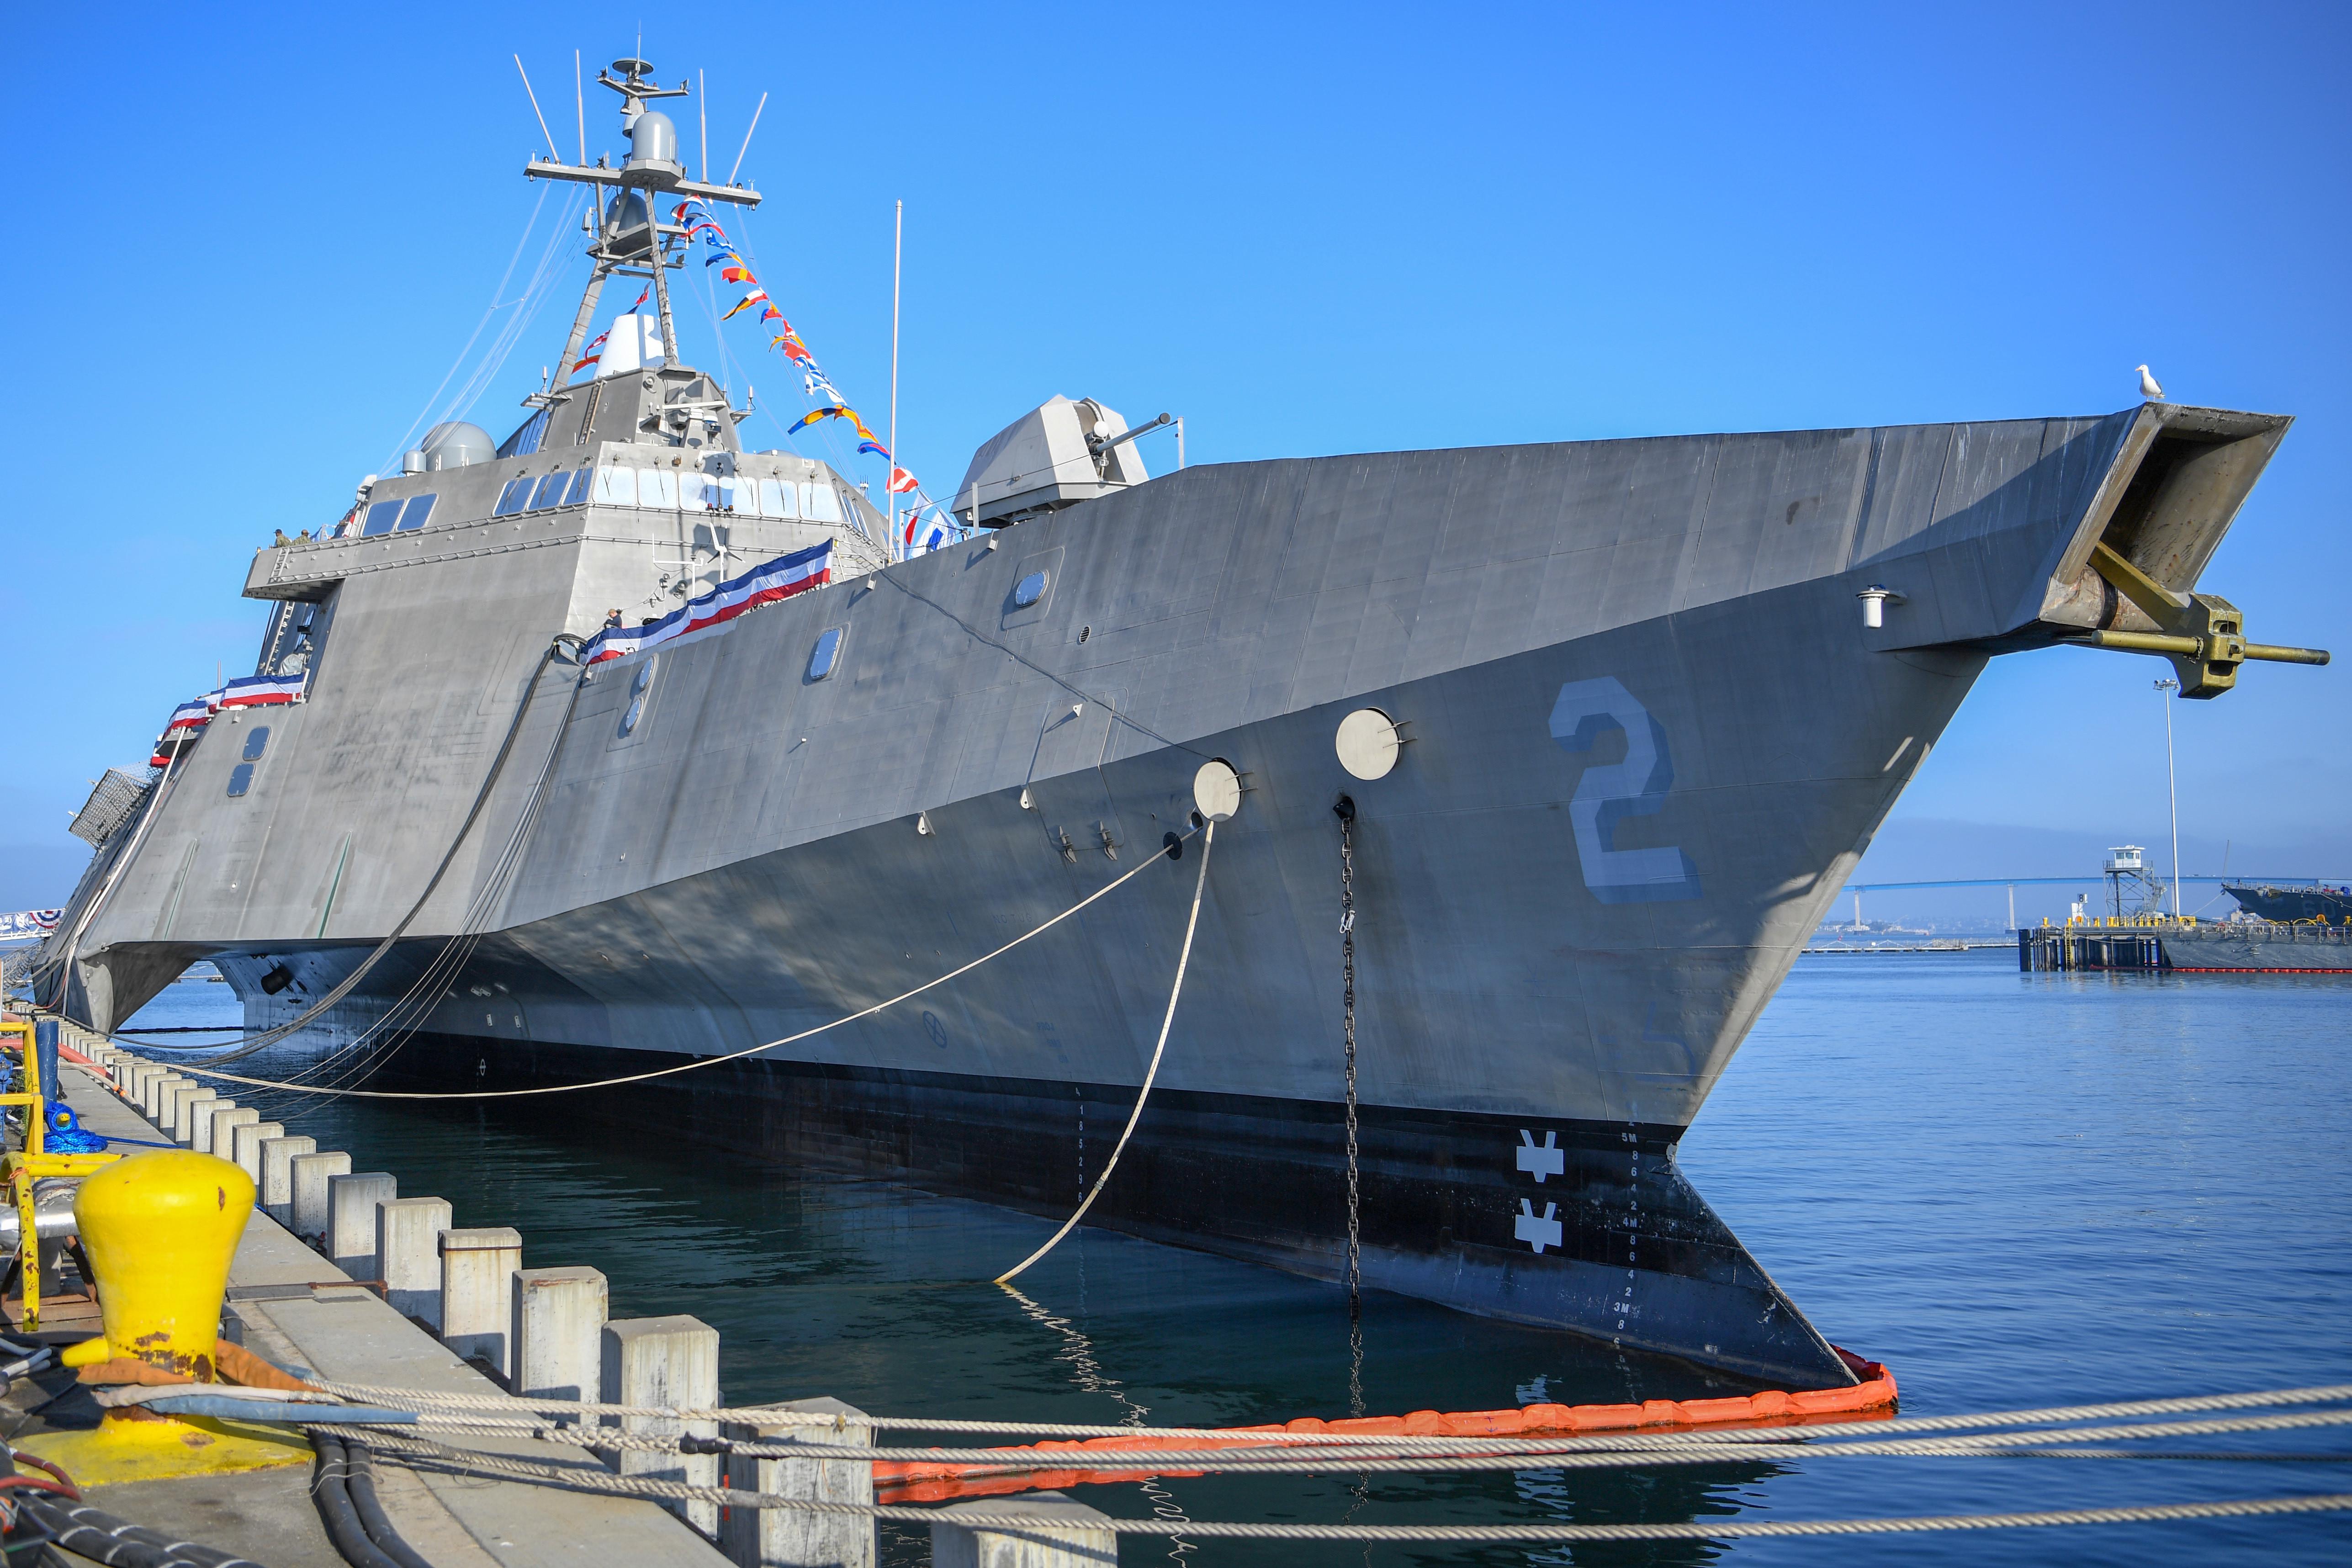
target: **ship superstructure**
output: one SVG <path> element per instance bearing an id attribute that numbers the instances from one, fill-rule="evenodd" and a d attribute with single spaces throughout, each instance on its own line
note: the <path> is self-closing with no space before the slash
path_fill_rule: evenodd
<path id="1" fill-rule="evenodd" d="M 56 995 L 109 1028 L 196 959 L 218 963 L 258 1029 L 294 1018 L 357 974 L 316 1035 L 383 1045 L 382 1081 L 473 1088 L 568 1082 L 754 1048 L 917 986 L 1063 911 L 1190 832 L 1204 762 L 1239 773 L 1243 805 L 1219 829 L 1198 943 L 1160 1085 L 1094 1221 L 1331 1278 L 1345 1257 L 1339 834 L 1353 834 L 1365 1282 L 1785 1384 L 1843 1384 L 1853 1373 L 1678 1173 L 1678 1140 L 1989 657 L 2063 640 L 2102 640 L 2194 664 L 2191 695 L 2210 695 L 2262 649 L 2195 580 L 2289 425 L 2285 417 L 2156 404 L 2086 417 L 1407 452 L 1195 467 L 1150 479 L 1111 410 L 1055 398 L 984 447 L 969 476 L 971 538 L 895 561 L 871 505 L 825 464 L 740 448 L 728 397 L 677 357 L 665 305 L 613 364 L 580 375 L 592 298 L 528 424 L 498 449 L 472 427 L 445 428 L 327 537 L 265 546 L 244 591 L 277 604 L 257 678 L 301 680 L 300 701 L 218 709 L 100 850 L 49 952 Z M 1165 1006 L 1194 866 L 1159 866 L 1048 934 L 899 1009 L 581 1109 L 680 1124 L 703 1148 L 887 1175 L 1061 1216 L 1083 1195 L 1139 1086 Z M 830 542 L 825 584 L 622 658 L 572 662 L 604 629 L 652 621 L 755 564 Z M 651 127 L 610 204 L 593 268 L 625 273 L 630 217 L 653 190 L 684 190 Z"/>

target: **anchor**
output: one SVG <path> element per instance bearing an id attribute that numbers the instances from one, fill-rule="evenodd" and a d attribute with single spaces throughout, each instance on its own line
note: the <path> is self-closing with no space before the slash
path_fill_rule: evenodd
<path id="1" fill-rule="evenodd" d="M 2323 649 L 2252 643 L 2243 638 L 2243 614 L 2227 600 L 2210 594 L 2178 595 L 2168 590 L 2102 541 L 2092 545 L 2090 565 L 2115 589 L 2164 629 L 2158 633 L 2095 630 L 2060 639 L 2069 644 L 2169 658 L 2180 678 L 2180 698 L 2209 700 L 2234 687 L 2240 664 L 2251 660 L 2324 666 L 2331 662 L 2331 653 Z"/>

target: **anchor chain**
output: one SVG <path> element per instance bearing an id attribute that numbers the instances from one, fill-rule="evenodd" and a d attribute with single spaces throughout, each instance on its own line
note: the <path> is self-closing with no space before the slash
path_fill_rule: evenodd
<path id="1" fill-rule="evenodd" d="M 1356 1019 L 1355 903 L 1353 889 L 1353 826 L 1356 813 L 1351 798 L 1343 795 L 1334 809 L 1340 825 L 1340 887 L 1347 1209 L 1346 1282 L 1349 1317 L 1351 1358 L 1349 1385 L 1350 1412 L 1353 1416 L 1363 1414 L 1361 1307 L 1360 1205 Z"/>

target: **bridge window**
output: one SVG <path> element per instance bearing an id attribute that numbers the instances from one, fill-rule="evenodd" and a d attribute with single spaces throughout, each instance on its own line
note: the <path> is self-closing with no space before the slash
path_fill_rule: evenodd
<path id="1" fill-rule="evenodd" d="M 792 482 L 772 479 L 761 479 L 757 484 L 761 513 L 768 517 L 784 519 L 795 518 L 799 515 L 797 486 Z"/>
<path id="2" fill-rule="evenodd" d="M 599 504 L 634 507 L 638 503 L 637 469 L 625 467 L 613 467 L 595 469 L 595 500 Z"/>
<path id="3" fill-rule="evenodd" d="M 404 503 L 404 500 L 389 500 L 373 503 L 368 508 L 362 531 L 364 536 L 373 536 L 391 531 L 395 526 Z"/>
<path id="4" fill-rule="evenodd" d="M 425 493 L 410 498 L 399 519 L 398 531 L 410 531 L 424 527 L 429 519 L 437 498 L 436 493 Z"/>

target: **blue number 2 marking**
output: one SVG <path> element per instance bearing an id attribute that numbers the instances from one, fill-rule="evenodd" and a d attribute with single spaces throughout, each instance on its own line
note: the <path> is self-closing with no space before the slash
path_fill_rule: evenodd
<path id="1" fill-rule="evenodd" d="M 1559 745 L 1572 755 L 1591 752 L 1600 736 L 1614 729 L 1625 736 L 1625 755 L 1619 764 L 1587 766 L 1569 807 L 1585 884 L 1604 904 L 1691 900 L 1702 896 L 1699 875 L 1690 858 L 1677 847 L 1619 849 L 1612 847 L 1618 824 L 1626 817 L 1654 815 L 1662 809 L 1674 775 L 1668 742 L 1661 727 L 1616 679 L 1605 677 L 1563 684 L 1550 718 L 1549 731 Z"/>

